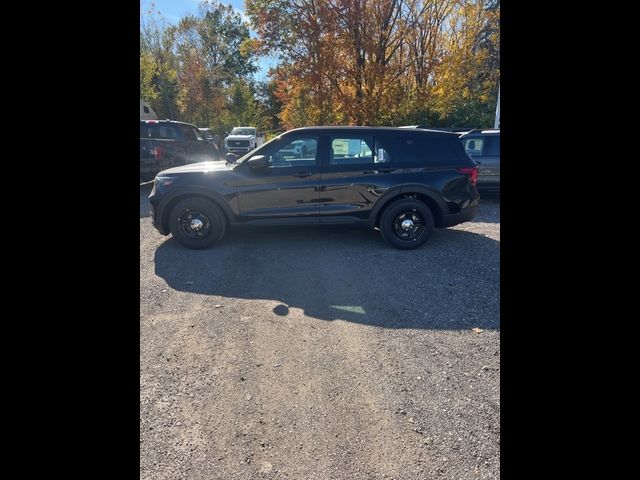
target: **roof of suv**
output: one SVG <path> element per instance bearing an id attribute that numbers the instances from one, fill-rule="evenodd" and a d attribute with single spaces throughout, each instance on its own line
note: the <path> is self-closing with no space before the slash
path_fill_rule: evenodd
<path id="1" fill-rule="evenodd" d="M 406 128 L 396 127 L 383 127 L 361 126 L 312 126 L 310 127 L 303 127 L 291 130 L 284 133 L 281 135 L 297 132 L 322 133 L 328 131 L 355 131 L 400 133 L 405 134 L 409 131 L 416 133 L 446 136 L 454 135 L 459 137 L 459 134 L 446 131 L 437 130 L 419 129 L 411 130 Z"/>
<path id="2" fill-rule="evenodd" d="M 195 125 L 185 122 L 166 119 L 156 119 L 142 120 L 141 118 L 140 122 L 143 123 L 157 124 L 160 123 L 171 123 L 188 125 L 197 128 Z"/>
<path id="3" fill-rule="evenodd" d="M 461 139 L 462 137 L 473 136 L 491 136 L 500 135 L 500 129 L 487 129 L 483 130 L 477 129 L 476 130 L 472 130 L 461 135 Z"/>

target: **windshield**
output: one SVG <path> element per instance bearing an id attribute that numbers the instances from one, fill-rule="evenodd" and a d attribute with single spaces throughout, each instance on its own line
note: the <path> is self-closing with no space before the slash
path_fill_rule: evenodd
<path id="1" fill-rule="evenodd" d="M 246 128 L 236 127 L 231 131 L 231 135 L 255 135 L 255 129 L 253 128 Z"/>
<path id="2" fill-rule="evenodd" d="M 281 136 L 277 136 L 265 143 L 257 149 L 252 150 L 238 159 L 234 164 L 234 167 L 244 162 L 255 155 L 259 155 L 264 151 L 266 147 L 276 142 L 281 140 Z"/>

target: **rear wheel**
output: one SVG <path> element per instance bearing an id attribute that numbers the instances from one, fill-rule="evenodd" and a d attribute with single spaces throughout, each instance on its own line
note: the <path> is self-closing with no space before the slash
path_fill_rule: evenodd
<path id="1" fill-rule="evenodd" d="M 174 206 L 170 213 L 169 222 L 170 230 L 173 236 L 183 245 L 191 249 L 205 249 L 210 247 L 219 242 L 222 238 L 226 230 L 226 225 L 223 213 L 214 203 L 208 200 L 201 198 L 192 197 L 181 201 Z"/>
<path id="2" fill-rule="evenodd" d="M 385 209 L 381 217 L 379 227 L 385 241 L 394 247 L 400 249 L 414 249 L 420 246 L 426 242 L 433 231 L 434 227 L 433 215 L 430 209 L 423 203 L 414 199 L 404 199 L 394 202 Z"/>

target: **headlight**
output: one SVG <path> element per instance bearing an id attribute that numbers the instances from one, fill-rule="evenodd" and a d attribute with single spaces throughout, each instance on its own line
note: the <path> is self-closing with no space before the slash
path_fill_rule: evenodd
<path id="1" fill-rule="evenodd" d="M 172 185 L 175 181 L 176 179 L 175 177 L 163 176 L 156 176 L 155 181 L 155 185 L 159 186 L 163 186 L 167 187 Z"/>

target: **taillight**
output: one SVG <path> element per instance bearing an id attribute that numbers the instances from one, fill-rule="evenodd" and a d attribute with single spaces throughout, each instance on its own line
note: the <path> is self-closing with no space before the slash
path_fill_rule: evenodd
<path id="1" fill-rule="evenodd" d="M 461 168 L 457 170 L 458 172 L 467 176 L 472 186 L 476 186 L 477 184 L 478 168 L 479 167 L 475 166 L 473 167 L 469 167 Z"/>
<path id="2" fill-rule="evenodd" d="M 155 160 L 160 160 L 162 159 L 164 154 L 164 149 L 161 147 L 157 146 L 152 149 L 153 156 L 154 155 Z"/>

